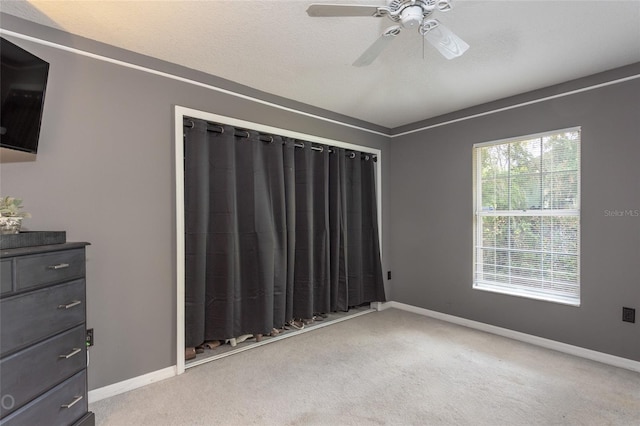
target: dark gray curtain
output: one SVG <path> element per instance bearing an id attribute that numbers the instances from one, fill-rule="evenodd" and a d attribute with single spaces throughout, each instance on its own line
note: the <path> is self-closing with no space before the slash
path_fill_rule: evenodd
<path id="1" fill-rule="evenodd" d="M 375 168 L 372 158 L 368 155 L 283 138 L 190 119 L 185 126 L 185 245 L 186 249 L 185 328 L 186 346 L 196 346 L 205 341 L 226 339 L 246 334 L 266 334 L 294 319 L 307 319 L 316 314 L 340 310 L 370 302 L 385 300 L 380 259 L 376 211 Z"/>
<path id="2" fill-rule="evenodd" d="M 346 154 L 343 148 L 334 148 L 329 163 L 329 202 L 332 207 L 329 212 L 330 228 L 330 284 L 331 288 L 330 295 L 330 303 L 331 311 L 347 311 L 349 307 L 347 271 L 347 236 L 346 232 L 347 224 L 347 196 L 345 175 L 346 171 Z"/>
<path id="3" fill-rule="evenodd" d="M 330 311 L 329 260 L 329 245 L 328 164 L 329 152 L 323 146 L 319 152 L 312 150 L 311 143 L 301 143 L 305 146 L 295 149 L 295 180 L 296 202 L 294 285 L 293 314 L 295 318 L 307 319 L 312 318 L 315 313 Z"/>
<path id="4" fill-rule="evenodd" d="M 380 259 L 380 250 L 378 228 L 375 171 L 375 166 L 370 155 L 357 153 L 355 158 L 345 161 L 346 180 L 347 240 L 347 261 L 348 303 L 350 307 L 374 301 L 384 301 L 385 299 Z"/>

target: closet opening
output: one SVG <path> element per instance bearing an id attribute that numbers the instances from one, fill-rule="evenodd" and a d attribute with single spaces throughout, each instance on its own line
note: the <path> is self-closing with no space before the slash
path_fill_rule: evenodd
<path id="1" fill-rule="evenodd" d="M 381 150 L 369 148 L 176 106 L 175 111 L 176 229 L 176 341 L 177 375 L 186 368 L 369 312 L 385 300 L 381 261 L 381 172 Z"/>

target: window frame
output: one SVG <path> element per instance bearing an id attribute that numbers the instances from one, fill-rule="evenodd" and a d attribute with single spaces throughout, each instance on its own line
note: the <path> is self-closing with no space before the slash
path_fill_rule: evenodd
<path id="1" fill-rule="evenodd" d="M 581 126 L 547 131 L 474 144 L 472 148 L 473 206 L 472 289 L 504 294 L 531 299 L 546 301 L 579 307 L 581 303 L 581 248 L 580 244 L 581 236 L 581 207 L 582 137 Z M 499 217 L 516 217 L 520 216 L 539 217 L 576 217 L 578 221 L 576 241 L 577 247 L 577 263 L 576 280 L 578 291 L 575 297 L 564 295 L 553 294 L 540 289 L 530 289 L 516 288 L 507 283 L 502 284 L 495 281 L 481 280 L 477 277 L 484 272 L 478 270 L 478 254 L 479 250 L 478 241 L 482 241 L 483 236 L 482 219 L 490 216 Z M 577 165 L 577 204 L 575 209 L 541 209 L 519 210 L 484 210 L 482 206 L 482 171 L 480 151 L 484 147 L 510 144 L 570 132 L 578 132 Z M 546 254 L 551 252 L 542 249 L 541 253 Z"/>

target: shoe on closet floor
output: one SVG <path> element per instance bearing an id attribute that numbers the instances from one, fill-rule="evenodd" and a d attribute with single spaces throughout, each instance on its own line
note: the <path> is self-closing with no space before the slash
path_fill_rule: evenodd
<path id="1" fill-rule="evenodd" d="M 188 360 L 196 358 L 196 351 L 195 347 L 188 347 L 186 348 L 185 349 L 185 360 Z"/>

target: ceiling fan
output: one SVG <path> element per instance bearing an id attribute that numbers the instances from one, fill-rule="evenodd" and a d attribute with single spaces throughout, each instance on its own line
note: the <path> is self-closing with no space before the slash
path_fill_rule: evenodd
<path id="1" fill-rule="evenodd" d="M 359 16 L 386 17 L 399 24 L 387 28 L 375 42 L 352 64 L 356 66 L 366 66 L 372 63 L 379 55 L 403 29 L 417 28 L 419 33 L 447 59 L 451 59 L 461 56 L 470 46 L 436 19 L 431 17 L 434 11 L 447 12 L 452 9 L 452 0 L 389 0 L 387 6 L 352 5 L 346 4 L 311 4 L 306 11 L 310 17 L 355 17 Z"/>

